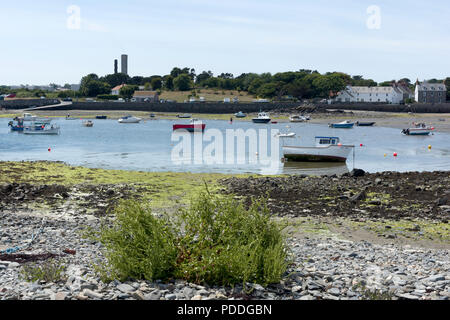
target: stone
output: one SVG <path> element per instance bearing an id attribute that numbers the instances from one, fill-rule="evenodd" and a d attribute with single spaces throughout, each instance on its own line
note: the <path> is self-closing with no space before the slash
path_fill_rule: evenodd
<path id="1" fill-rule="evenodd" d="M 435 282 L 445 280 L 445 275 L 436 275 L 432 276 L 426 279 L 427 281 L 431 282 Z"/>
<path id="2" fill-rule="evenodd" d="M 176 298 L 177 298 L 175 294 L 166 294 L 165 297 L 166 300 L 176 300 Z"/>
<path id="3" fill-rule="evenodd" d="M 203 299 L 201 295 L 196 295 L 190 300 L 202 300 Z"/>
<path id="4" fill-rule="evenodd" d="M 83 295 L 88 297 L 92 299 L 102 299 L 103 297 L 103 295 L 101 293 L 95 292 L 89 289 L 84 289 L 83 291 Z"/>
<path id="5" fill-rule="evenodd" d="M 118 284 L 116 288 L 122 292 L 124 293 L 128 293 L 136 291 L 136 289 L 130 285 L 123 283 L 119 285 Z"/>
<path id="6" fill-rule="evenodd" d="M 160 300 L 161 296 L 161 293 L 159 292 L 152 292 L 152 293 L 145 295 L 145 300 Z"/>
<path id="7" fill-rule="evenodd" d="M 55 300 L 60 301 L 65 300 L 67 296 L 67 293 L 65 292 L 57 292 L 54 297 Z"/>
<path id="8" fill-rule="evenodd" d="M 327 293 L 332 294 L 330 295 L 338 296 L 340 294 L 340 290 L 337 288 L 332 288 L 328 290 Z"/>
<path id="9" fill-rule="evenodd" d="M 145 300 L 145 297 L 142 292 L 138 290 L 138 291 L 135 292 L 131 294 L 132 298 L 133 298 L 137 300 Z"/>

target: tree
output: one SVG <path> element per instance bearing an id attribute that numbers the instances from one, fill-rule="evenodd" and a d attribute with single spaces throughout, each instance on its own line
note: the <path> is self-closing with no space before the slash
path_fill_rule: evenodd
<path id="1" fill-rule="evenodd" d="M 152 90 L 157 90 L 162 88 L 162 82 L 161 78 L 154 78 L 151 80 L 151 84 Z"/>
<path id="2" fill-rule="evenodd" d="M 450 77 L 447 77 L 444 81 L 445 86 L 446 84 L 447 92 L 447 101 L 450 101 Z"/>
<path id="3" fill-rule="evenodd" d="M 94 97 L 100 94 L 106 94 L 110 93 L 111 87 L 108 83 L 100 81 L 98 76 L 95 74 L 90 74 L 82 78 L 80 88 L 80 92 L 82 96 Z"/>
<path id="4" fill-rule="evenodd" d="M 182 73 L 173 80 L 173 82 L 175 89 L 182 91 L 187 91 L 191 89 L 192 87 L 192 81 L 191 77 L 187 74 Z"/>
<path id="5" fill-rule="evenodd" d="M 196 83 L 199 84 L 200 84 L 208 79 L 213 77 L 213 73 L 210 71 L 203 71 L 201 74 L 197 75 L 196 79 Z"/>
<path id="6" fill-rule="evenodd" d="M 122 73 L 119 73 L 115 74 L 109 74 L 99 79 L 100 81 L 108 83 L 111 87 L 114 87 L 119 85 L 124 84 L 130 83 L 130 79 L 132 79 L 127 75 Z"/>
<path id="7" fill-rule="evenodd" d="M 163 81 L 163 87 L 168 90 L 173 90 L 174 86 L 174 78 L 170 75 L 166 75 L 168 76 L 164 76 Z"/>
<path id="8" fill-rule="evenodd" d="M 335 73 L 331 73 L 324 76 L 320 76 L 313 81 L 313 86 L 316 87 L 317 92 L 320 97 L 328 97 L 337 93 L 345 88 L 347 84 L 341 74 Z"/>
<path id="9" fill-rule="evenodd" d="M 134 85 L 126 85 L 120 89 L 120 95 L 124 97 L 130 99 L 133 95 L 136 90 L 138 90 L 138 87 Z"/>

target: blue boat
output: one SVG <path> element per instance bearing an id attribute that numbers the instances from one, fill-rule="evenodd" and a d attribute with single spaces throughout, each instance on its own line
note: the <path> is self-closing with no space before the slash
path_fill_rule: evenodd
<path id="1" fill-rule="evenodd" d="M 334 128 L 353 128 L 354 125 L 355 124 L 347 120 L 345 121 L 344 121 L 340 123 L 329 124 L 329 127 Z"/>

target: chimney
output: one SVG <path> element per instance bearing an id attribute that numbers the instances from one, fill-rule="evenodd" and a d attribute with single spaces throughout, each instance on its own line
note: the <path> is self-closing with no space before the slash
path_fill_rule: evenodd
<path id="1" fill-rule="evenodd" d="M 114 61 L 114 74 L 117 74 L 118 72 L 118 61 L 116 58 Z"/>
<path id="2" fill-rule="evenodd" d="M 121 57 L 121 72 L 124 74 L 128 75 L 128 56 L 124 54 Z"/>

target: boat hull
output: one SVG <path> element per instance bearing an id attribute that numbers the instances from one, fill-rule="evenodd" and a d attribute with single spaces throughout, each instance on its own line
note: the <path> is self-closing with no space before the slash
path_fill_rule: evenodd
<path id="1" fill-rule="evenodd" d="M 202 132 L 205 130 L 206 124 L 196 124 L 198 125 L 192 124 L 177 124 L 173 125 L 173 131 L 178 130 L 186 130 L 190 132 Z"/>
<path id="2" fill-rule="evenodd" d="M 351 123 L 349 124 L 330 124 L 330 127 L 333 128 L 337 128 L 348 129 L 353 128 L 354 124 L 355 123 Z"/>
<path id="3" fill-rule="evenodd" d="M 257 123 L 264 124 L 268 123 L 272 120 L 270 119 L 261 119 L 255 118 L 251 120 L 254 122 L 252 123 Z"/>
<path id="4" fill-rule="evenodd" d="M 353 147 L 351 146 L 339 146 L 331 145 L 326 147 L 288 147 L 290 146 L 283 147 L 284 158 L 294 161 L 319 162 L 345 162 Z"/>
<path id="5" fill-rule="evenodd" d="M 376 123 L 374 122 L 359 122 L 358 121 L 357 126 L 372 126 Z"/>
<path id="6" fill-rule="evenodd" d="M 430 134 L 431 132 L 431 130 L 426 128 L 410 128 L 402 131 L 402 133 L 406 135 L 419 136 L 425 136 Z"/>

